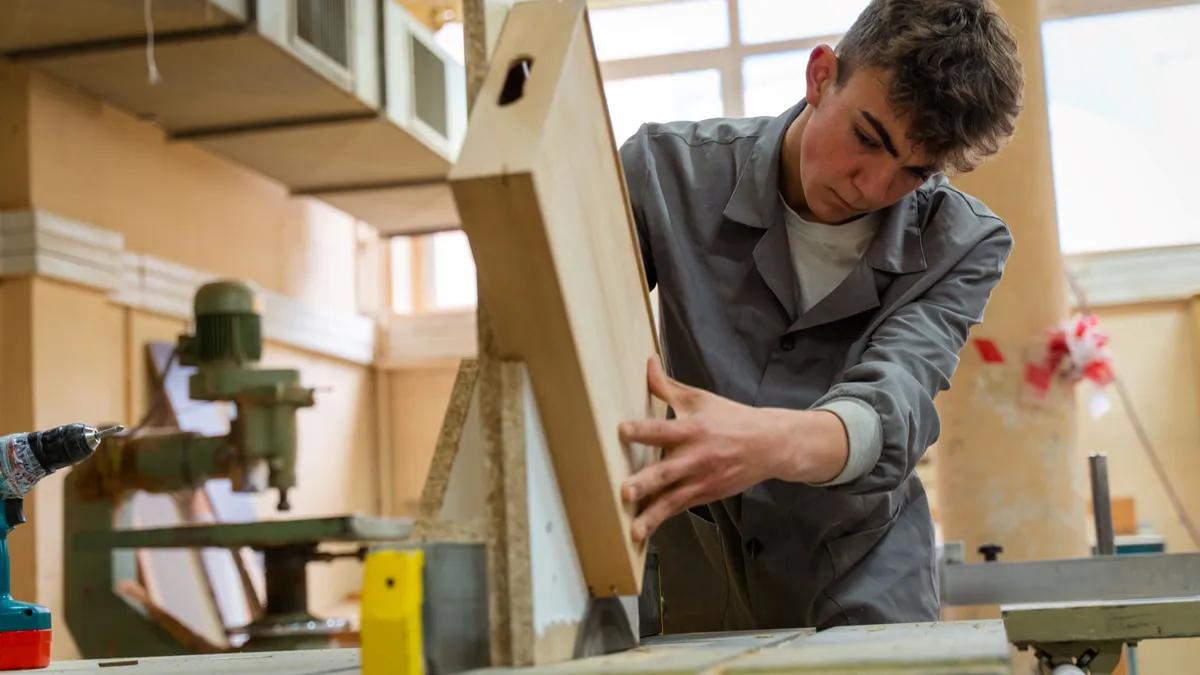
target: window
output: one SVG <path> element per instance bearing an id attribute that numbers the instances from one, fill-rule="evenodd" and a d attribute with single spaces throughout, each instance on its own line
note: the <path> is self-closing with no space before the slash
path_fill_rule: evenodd
<path id="1" fill-rule="evenodd" d="M 1059 230 L 1063 252 L 1069 253 L 1200 243 L 1200 231 L 1188 198 L 1200 181 L 1200 166 L 1191 159 L 1200 153 L 1200 137 L 1180 128 L 1179 121 L 1200 109 L 1200 89 L 1182 83 L 1195 82 L 1200 71 L 1200 45 L 1194 38 L 1200 31 L 1200 7 L 1196 5 L 1054 21 L 1043 24 L 1044 52 Z"/>
<path id="2" fill-rule="evenodd" d="M 414 269 L 413 242 L 411 237 L 400 236 L 389 239 L 390 253 L 391 307 L 393 313 L 403 315 L 413 314 L 415 310 L 415 294 L 413 270 Z"/>
<path id="3" fill-rule="evenodd" d="M 805 95 L 807 65 L 811 50 L 781 52 L 747 57 L 743 62 L 744 116 L 776 116 L 799 102 Z"/>
<path id="4" fill-rule="evenodd" d="M 392 312 L 401 316 L 429 312 L 462 310 L 476 306 L 477 291 L 474 259 L 465 233 L 458 230 L 418 236 L 397 236 L 390 239 Z"/>
<path id="5" fill-rule="evenodd" d="M 727 0 L 679 0 L 667 2 L 593 10 L 588 13 L 597 58 L 602 61 L 637 58 L 673 53 L 723 48 L 729 44 L 729 17 Z"/>
<path id="6" fill-rule="evenodd" d="M 642 123 L 700 119 L 721 116 L 724 110 L 720 73 L 715 70 L 701 70 L 607 81 L 604 87 L 617 146 L 635 133 Z"/>
<path id="7" fill-rule="evenodd" d="M 434 311 L 470 308 L 476 306 L 477 286 L 474 260 L 465 231 L 457 230 L 429 235 L 426 261 L 428 261 L 427 308 Z"/>
<path id="8" fill-rule="evenodd" d="M 842 34 L 851 26 L 867 4 L 868 0 L 738 0 L 741 43 L 758 44 L 806 38 L 817 38 Z"/>

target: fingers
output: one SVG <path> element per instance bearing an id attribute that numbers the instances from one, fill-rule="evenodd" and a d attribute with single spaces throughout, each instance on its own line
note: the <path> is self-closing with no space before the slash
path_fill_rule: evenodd
<path id="1" fill-rule="evenodd" d="M 682 512 L 701 501 L 697 498 L 700 493 L 700 486 L 692 483 L 685 483 L 661 495 L 636 517 L 632 525 L 631 535 L 633 540 L 638 543 L 645 541 L 668 519 Z"/>
<path id="2" fill-rule="evenodd" d="M 689 475 L 695 463 L 692 458 L 685 456 L 668 458 L 655 463 L 628 477 L 622 484 L 622 498 L 627 502 L 637 502 L 645 498 L 657 495 Z"/>
<path id="3" fill-rule="evenodd" d="M 674 408 L 679 412 L 681 407 L 686 407 L 693 394 L 693 389 L 669 377 L 663 367 L 660 357 L 656 355 L 647 361 L 647 378 L 649 387 L 653 395 Z"/>
<path id="4" fill-rule="evenodd" d="M 688 439 L 693 425 L 684 420 L 652 419 L 624 421 L 620 424 L 618 430 L 619 439 L 626 444 L 640 444 L 659 447 L 667 447 L 677 445 Z"/>

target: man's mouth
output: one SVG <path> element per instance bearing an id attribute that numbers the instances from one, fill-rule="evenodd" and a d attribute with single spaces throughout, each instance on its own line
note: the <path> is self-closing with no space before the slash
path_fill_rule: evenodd
<path id="1" fill-rule="evenodd" d="M 841 197 L 836 191 L 831 189 L 831 192 L 839 206 L 847 211 L 856 212 L 859 210 Z"/>

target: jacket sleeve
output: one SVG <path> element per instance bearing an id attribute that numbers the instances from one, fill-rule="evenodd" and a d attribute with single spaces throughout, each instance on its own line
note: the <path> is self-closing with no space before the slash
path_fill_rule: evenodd
<path id="1" fill-rule="evenodd" d="M 873 334 L 859 362 L 847 369 L 839 382 L 811 407 L 818 408 L 841 399 L 858 399 L 878 412 L 882 430 L 878 458 L 864 474 L 843 483 L 826 485 L 826 489 L 860 494 L 894 490 L 911 474 L 929 446 L 938 439 L 942 426 L 933 400 L 940 391 L 947 390 L 972 327 L 982 321 L 986 305 L 1001 277 L 1012 247 L 1012 237 L 1002 223 L 982 239 L 928 290 L 884 320 Z"/>
<path id="2" fill-rule="evenodd" d="M 654 171 L 649 138 L 648 124 L 642 124 L 636 133 L 621 145 L 619 153 L 636 228 L 645 273 L 649 290 L 655 290 L 657 277 L 655 270 L 648 225 L 643 206 L 643 200 L 647 186 Z"/>

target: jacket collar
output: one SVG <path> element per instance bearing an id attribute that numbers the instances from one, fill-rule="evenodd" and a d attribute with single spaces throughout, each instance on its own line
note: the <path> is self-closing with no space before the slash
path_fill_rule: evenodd
<path id="1" fill-rule="evenodd" d="M 787 130 L 808 104 L 802 99 L 798 104 L 768 122 L 761 132 L 739 175 L 739 179 L 724 211 L 725 217 L 750 227 L 768 230 L 785 228 L 779 187 L 782 144 Z M 919 198 L 915 191 L 880 213 L 879 228 L 863 259 L 875 270 L 896 274 L 905 274 L 926 270 L 926 263 L 921 238 L 921 229 L 918 211 Z M 790 272 L 792 265 L 773 260 L 767 266 L 773 272 Z M 781 252 L 788 252 L 785 244 Z"/>

